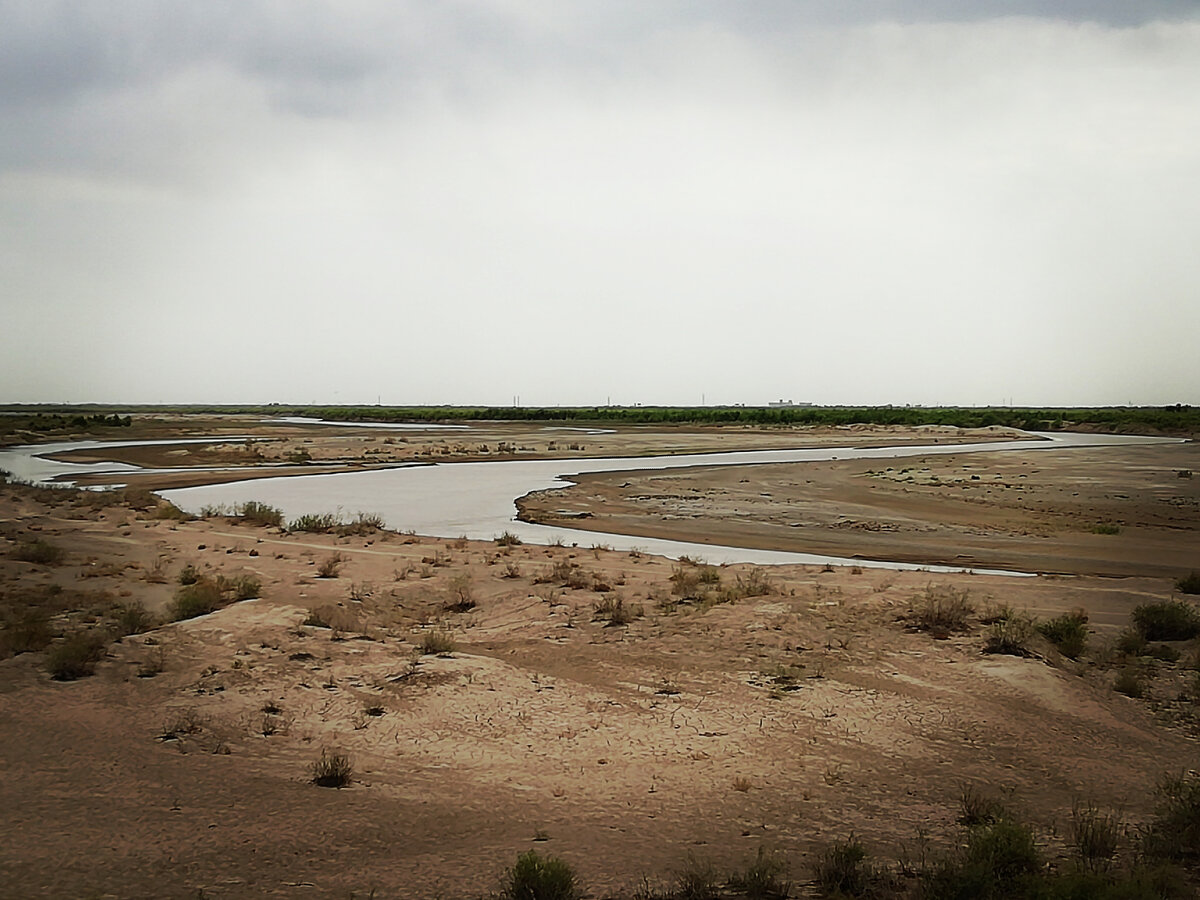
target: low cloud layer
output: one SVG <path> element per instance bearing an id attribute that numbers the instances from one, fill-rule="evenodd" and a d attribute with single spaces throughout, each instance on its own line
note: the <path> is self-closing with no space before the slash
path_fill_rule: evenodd
<path id="1" fill-rule="evenodd" d="M 495 0 L 457 3 L 0 3 L 0 113 L 0 295 L 6 299 L 0 370 L 4 401 L 229 401 L 437 403 L 760 403 L 780 397 L 828 403 L 1199 403 L 1200 365 L 1189 341 L 1200 329 L 1200 119 L 1200 22 L 1191 3 L 1029 3 L 571 3 Z"/>

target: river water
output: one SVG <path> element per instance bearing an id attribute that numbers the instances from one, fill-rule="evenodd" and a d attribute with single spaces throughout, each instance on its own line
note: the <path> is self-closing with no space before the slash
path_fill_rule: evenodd
<path id="1" fill-rule="evenodd" d="M 1030 440 L 958 444 L 945 443 L 874 448 L 832 447 L 620 458 L 531 460 L 443 463 L 347 473 L 268 478 L 162 491 L 161 495 L 186 511 L 197 514 L 205 506 L 230 506 L 254 500 L 280 508 L 288 521 L 306 513 L 338 513 L 348 518 L 361 511 L 380 514 L 390 529 L 438 537 L 489 540 L 507 531 L 532 544 L 577 543 L 582 546 L 602 544 L 617 550 L 637 549 L 674 558 L 685 555 L 715 563 L 787 564 L 834 564 L 957 572 L 959 569 L 655 539 L 517 522 L 515 500 L 527 493 L 569 486 L 572 476 L 586 473 L 774 463 L 798 463 L 840 459 L 897 459 L 920 456 L 990 452 L 1043 452 L 1075 448 L 1174 442 L 1178 439 L 1139 436 L 1048 433 L 1031 435 Z M 114 483 L 135 467 L 118 464 L 77 464 L 44 460 L 44 454 L 70 449 L 128 446 L 137 443 L 183 443 L 178 441 L 108 443 L 86 442 L 13 448 L 0 452 L 0 467 L 28 480 L 71 477 L 72 472 L 112 471 Z"/>

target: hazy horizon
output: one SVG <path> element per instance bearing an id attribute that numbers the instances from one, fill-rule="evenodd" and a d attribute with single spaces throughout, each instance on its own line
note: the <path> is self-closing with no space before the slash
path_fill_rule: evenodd
<path id="1" fill-rule="evenodd" d="M 765 404 L 781 399 L 828 405 L 1082 406 L 1200 404 L 1200 115 L 1200 10 L 1193 1 L 869 0 L 863 3 L 489 0 L 320 3 L 0 0 L 0 101 L 6 126 L 0 137 L 0 403 L 277 403 L 532 406 Z"/>

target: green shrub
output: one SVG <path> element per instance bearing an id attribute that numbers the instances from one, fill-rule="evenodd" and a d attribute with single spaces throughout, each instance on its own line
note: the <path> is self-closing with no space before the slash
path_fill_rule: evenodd
<path id="1" fill-rule="evenodd" d="M 1102 871 L 1107 869 L 1117 853 L 1121 828 L 1118 818 L 1110 813 L 1103 813 L 1091 804 L 1085 805 L 1075 804 L 1072 814 L 1072 837 L 1076 852 L 1082 865 L 1090 871 Z"/>
<path id="2" fill-rule="evenodd" d="M 8 612 L 4 617 L 3 630 L 0 634 L 0 648 L 6 653 L 16 654 L 40 651 L 49 645 L 53 637 L 49 613 L 43 609 L 33 605 Z"/>
<path id="3" fill-rule="evenodd" d="M 1192 571 L 1189 575 L 1180 577 L 1175 584 L 1176 589 L 1182 593 L 1191 595 L 1200 594 L 1200 572 Z"/>
<path id="4" fill-rule="evenodd" d="M 1035 629 L 1057 647 L 1062 654 L 1072 659 L 1077 659 L 1086 650 L 1088 635 L 1088 614 L 1079 609 L 1038 624 Z"/>
<path id="5" fill-rule="evenodd" d="M 341 788 L 349 784 L 352 777 L 352 765 L 347 755 L 322 751 L 320 758 L 311 765 L 311 783 L 323 787 Z"/>
<path id="6" fill-rule="evenodd" d="M 702 859 L 689 852 L 686 857 L 682 868 L 676 872 L 676 890 L 671 896 L 672 900 L 718 900 L 720 893 L 719 880 L 716 869 L 709 860 Z"/>
<path id="7" fill-rule="evenodd" d="M 514 866 L 507 871 L 501 894 L 502 900 L 577 900 L 579 893 L 575 873 L 569 865 L 559 858 L 551 856 L 541 857 L 534 849 L 518 856 Z"/>
<path id="8" fill-rule="evenodd" d="M 280 526 L 283 521 L 283 511 L 277 508 L 257 501 L 249 501 L 238 507 L 238 513 L 243 521 L 250 524 L 264 526 Z"/>
<path id="9" fill-rule="evenodd" d="M 179 584 L 184 586 L 195 584 L 202 576 L 200 571 L 193 564 L 187 564 L 180 572 L 177 579 Z"/>
<path id="10" fill-rule="evenodd" d="M 498 537 L 494 539 L 498 545 L 507 547 L 518 546 L 522 544 L 522 540 L 516 535 L 506 530 Z"/>
<path id="11" fill-rule="evenodd" d="M 211 613 L 221 607 L 223 599 L 221 591 L 215 583 L 207 579 L 202 579 L 194 583 L 183 586 L 177 590 L 168 610 L 171 620 L 178 621 L 193 618 Z"/>
<path id="12" fill-rule="evenodd" d="M 1131 617 L 1135 628 L 1149 641 L 1178 641 L 1189 640 L 1200 634 L 1200 614 L 1194 606 L 1183 601 L 1171 600 L 1141 605 L 1135 608 Z"/>
<path id="13" fill-rule="evenodd" d="M 1120 533 L 1120 526 L 1114 523 L 1099 523 L 1091 529 L 1093 533 L 1101 535 L 1115 535 Z"/>
<path id="14" fill-rule="evenodd" d="M 1130 627 L 1122 631 L 1117 638 L 1114 646 L 1117 652 L 1125 656 L 1142 656 L 1146 651 L 1148 646 L 1145 636 L 1135 628 Z"/>
<path id="15" fill-rule="evenodd" d="M 29 541 L 22 541 L 18 543 L 12 554 L 15 559 L 36 564 L 52 566 L 60 564 L 65 556 L 64 551 L 59 547 L 43 539 L 39 538 Z"/>
<path id="16" fill-rule="evenodd" d="M 337 524 L 334 529 L 339 536 L 351 536 L 371 534 L 383 528 L 385 523 L 383 517 L 376 513 L 358 512 L 350 522 Z"/>
<path id="17" fill-rule="evenodd" d="M 992 824 L 971 828 L 968 833 L 966 846 L 960 853 L 943 861 L 925 874 L 924 897 L 928 900 L 948 900 L 952 898 L 990 900 L 1006 900 L 1010 898 L 1040 896 L 1032 886 L 1041 873 L 1042 861 L 1029 827 L 1002 817 Z"/>
<path id="18" fill-rule="evenodd" d="M 625 626 L 644 615 L 644 609 L 640 604 L 632 603 L 627 604 L 620 595 L 610 595 L 604 597 L 593 605 L 593 619 L 605 621 L 607 627 L 616 627 Z"/>
<path id="19" fill-rule="evenodd" d="M 154 618 L 140 601 L 122 604 L 118 609 L 115 616 L 114 623 L 117 635 L 122 637 L 135 634 L 139 634 L 152 629 L 157 624 Z"/>
<path id="20" fill-rule="evenodd" d="M 78 679 L 93 674 L 96 663 L 105 657 L 107 636 L 95 629 L 72 633 L 49 651 L 46 661 L 47 670 L 55 680 L 66 681 Z"/>
<path id="21" fill-rule="evenodd" d="M 328 533 L 335 530 L 339 524 L 338 518 L 330 513 L 309 513 L 300 516 L 287 525 L 287 530 L 291 532 L 318 533 Z"/>

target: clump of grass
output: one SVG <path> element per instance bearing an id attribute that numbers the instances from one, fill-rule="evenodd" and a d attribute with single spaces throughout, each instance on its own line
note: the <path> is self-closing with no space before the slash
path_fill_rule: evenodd
<path id="1" fill-rule="evenodd" d="M 351 782 L 353 771 L 351 762 L 346 755 L 338 753 L 330 753 L 326 750 L 322 750 L 320 758 L 312 763 L 311 770 L 311 784 L 323 787 L 342 788 Z"/>
<path id="2" fill-rule="evenodd" d="M 1091 804 L 1084 805 L 1077 803 L 1073 806 L 1071 830 L 1073 844 L 1081 864 L 1088 870 L 1095 872 L 1108 870 L 1118 850 L 1121 825 L 1118 817 L 1110 813 L 1103 813 Z"/>
<path id="3" fill-rule="evenodd" d="M 254 525 L 276 527 L 283 525 L 283 512 L 278 508 L 256 501 L 248 501 L 237 508 L 237 512 L 243 522 Z"/>
<path id="4" fill-rule="evenodd" d="M 114 620 L 114 626 L 118 636 L 125 636 L 142 633 L 156 627 L 157 622 L 154 618 L 140 601 L 121 604 L 118 608 Z"/>
<path id="5" fill-rule="evenodd" d="M 509 547 L 518 546 L 522 544 L 521 538 L 514 534 L 506 530 L 499 536 L 495 538 L 495 542 L 500 546 Z"/>
<path id="6" fill-rule="evenodd" d="M 852 834 L 847 840 L 833 843 L 825 848 L 815 862 L 813 872 L 818 890 L 823 897 L 867 897 L 873 892 L 880 879 L 880 871 L 868 861 L 868 854 L 863 844 Z"/>
<path id="7" fill-rule="evenodd" d="M 777 853 L 771 852 L 760 846 L 753 861 L 740 871 L 735 871 L 728 880 L 729 887 L 750 900 L 786 900 L 791 892 L 791 886 L 786 880 L 787 864 Z"/>
<path id="8" fill-rule="evenodd" d="M 1005 898 L 1019 896 L 1041 896 L 1027 893 L 1020 889 L 1042 873 L 1043 862 L 1029 826 L 1006 817 L 991 824 L 969 829 L 965 848 L 955 856 L 943 861 L 926 877 L 925 896 L 931 898 L 971 897 L 990 898 Z"/>
<path id="9" fill-rule="evenodd" d="M 1121 670 L 1114 681 L 1113 687 L 1115 691 L 1136 699 L 1144 696 L 1145 688 L 1143 678 L 1136 667 L 1129 666 Z"/>
<path id="10" fill-rule="evenodd" d="M 250 575 L 244 575 L 231 578 L 227 578 L 218 575 L 217 583 L 222 592 L 230 594 L 234 601 L 253 599 L 261 596 L 261 582 L 257 577 Z"/>
<path id="11" fill-rule="evenodd" d="M 1193 771 L 1167 777 L 1158 786 L 1159 803 L 1155 818 L 1147 828 L 1143 836 L 1143 851 L 1152 858 L 1194 865 L 1200 861 L 1200 774 Z"/>
<path id="12" fill-rule="evenodd" d="M 382 529 L 385 523 L 383 516 L 379 514 L 359 511 L 348 523 L 338 523 L 335 528 L 336 533 L 342 536 L 354 536 L 372 534 Z"/>
<path id="13" fill-rule="evenodd" d="M 0 633 L 0 648 L 6 653 L 16 654 L 40 651 L 49 645 L 53 638 L 48 611 L 36 606 L 29 606 L 5 612 L 3 629 Z"/>
<path id="14" fill-rule="evenodd" d="M 55 680 L 68 681 L 92 675 L 95 669 L 95 664 L 105 657 L 107 636 L 98 630 L 90 629 L 72 633 L 49 651 L 46 661 L 47 670 Z"/>
<path id="15" fill-rule="evenodd" d="M 470 575 L 462 573 L 451 577 L 449 584 L 450 599 L 444 607 L 447 611 L 463 613 L 474 609 L 477 604 L 474 598 Z"/>
<path id="16" fill-rule="evenodd" d="M 344 560 L 343 556 L 339 553 L 335 552 L 323 560 L 317 567 L 317 577 L 321 578 L 330 579 L 338 577 L 339 572 Z"/>
<path id="17" fill-rule="evenodd" d="M 990 626 L 989 635 L 983 651 L 992 654 L 1004 654 L 1025 657 L 1033 655 L 1029 645 L 1035 633 L 1033 621 L 1029 616 L 1022 614 L 1014 614 L 1009 617 L 996 622 Z"/>
<path id="18" fill-rule="evenodd" d="M 1186 576 L 1181 576 L 1175 583 L 1176 589 L 1182 593 L 1193 595 L 1200 594 L 1200 572 L 1192 571 Z"/>
<path id="19" fill-rule="evenodd" d="M 452 635 L 448 632 L 440 630 L 434 630 L 423 635 L 420 648 L 423 655 L 448 655 L 456 649 L 456 643 Z"/>
<path id="20" fill-rule="evenodd" d="M 328 533 L 334 531 L 339 525 L 338 517 L 331 513 L 308 513 L 300 516 L 288 523 L 286 527 L 288 532 L 319 533 Z"/>
<path id="21" fill-rule="evenodd" d="M 223 602 L 221 590 L 213 580 L 203 578 L 177 590 L 173 599 L 168 608 L 169 616 L 174 622 L 209 614 L 220 608 Z"/>
<path id="22" fill-rule="evenodd" d="M 992 824 L 1005 815 L 1005 809 L 1000 800 L 990 794 L 979 789 L 972 785 L 965 785 L 960 792 L 960 813 L 957 820 L 959 824 L 969 827 Z"/>
<path id="23" fill-rule="evenodd" d="M 1147 641 L 1178 641 L 1189 640 L 1200 634 L 1200 613 L 1192 604 L 1177 600 L 1170 600 L 1140 605 L 1136 607 L 1131 615 L 1133 625 Z"/>
<path id="24" fill-rule="evenodd" d="M 628 625 L 644 615 L 644 608 L 638 603 L 628 603 L 619 595 L 608 595 L 593 604 L 593 619 L 605 621 L 606 627 L 618 627 Z"/>
<path id="25" fill-rule="evenodd" d="M 1087 613 L 1080 609 L 1062 615 L 1053 619 L 1037 624 L 1036 629 L 1053 644 L 1057 647 L 1062 654 L 1072 659 L 1076 659 L 1083 654 L 1086 649 L 1088 637 L 1087 625 L 1089 618 Z"/>
<path id="26" fill-rule="evenodd" d="M 715 900 L 719 897 L 720 883 L 716 867 L 708 860 L 702 859 L 689 852 L 681 869 L 676 872 L 676 890 L 672 896 L 681 900 Z"/>
<path id="27" fill-rule="evenodd" d="M 60 547 L 40 538 L 18 542 L 12 553 L 13 557 L 18 560 L 40 565 L 55 566 L 61 564 L 65 557 L 65 553 Z"/>
<path id="28" fill-rule="evenodd" d="M 935 585 L 930 584 L 922 593 L 911 600 L 908 620 L 915 629 L 932 633 L 935 637 L 946 636 L 955 631 L 965 631 L 968 626 L 969 618 L 976 611 L 967 589 L 960 590 L 951 586 Z"/>
<path id="29" fill-rule="evenodd" d="M 187 564 L 180 572 L 177 580 L 180 585 L 189 585 L 194 584 L 202 578 L 202 574 L 193 564 Z"/>
<path id="30" fill-rule="evenodd" d="M 1115 535 L 1120 533 L 1120 526 L 1114 523 L 1099 523 L 1092 528 L 1092 533 L 1100 535 Z"/>
<path id="31" fill-rule="evenodd" d="M 1123 656 L 1141 656 L 1146 652 L 1148 644 L 1147 639 L 1136 629 L 1131 627 L 1122 631 L 1115 640 L 1114 647 L 1117 653 Z"/>
<path id="32" fill-rule="evenodd" d="M 507 871 L 500 893 L 502 900 L 575 900 L 580 896 L 576 876 L 570 865 L 556 857 L 539 855 L 534 849 L 520 855 L 512 868 Z"/>

